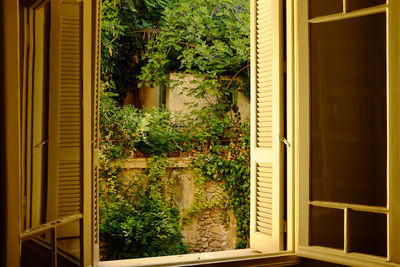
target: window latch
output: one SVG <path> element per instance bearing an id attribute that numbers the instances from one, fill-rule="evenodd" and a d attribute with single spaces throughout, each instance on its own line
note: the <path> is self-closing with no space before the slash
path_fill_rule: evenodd
<path id="1" fill-rule="evenodd" d="M 285 137 L 281 137 L 280 140 L 282 142 L 288 147 L 291 147 L 290 143 L 288 141 Z"/>

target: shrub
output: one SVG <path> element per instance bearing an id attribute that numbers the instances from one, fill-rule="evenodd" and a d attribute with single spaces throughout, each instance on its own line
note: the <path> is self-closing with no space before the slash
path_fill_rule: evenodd
<path id="1" fill-rule="evenodd" d="M 140 175 L 126 179 L 121 178 L 121 169 L 119 165 L 108 161 L 103 161 L 101 174 L 100 211 L 100 236 L 107 246 L 102 260 L 172 255 L 187 253 L 187 249 L 182 240 L 179 210 L 170 192 L 164 192 L 165 175 L 166 162 L 165 157 L 154 156 L 150 163 L 150 168 Z"/>

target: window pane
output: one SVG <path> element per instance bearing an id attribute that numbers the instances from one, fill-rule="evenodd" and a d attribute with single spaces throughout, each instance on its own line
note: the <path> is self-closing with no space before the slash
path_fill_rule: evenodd
<path id="1" fill-rule="evenodd" d="M 357 252 L 381 256 L 385 257 L 387 252 L 386 248 L 387 244 L 387 218 L 386 214 L 379 214 L 364 212 L 354 211 L 350 210 L 349 213 L 350 244 L 349 248 L 351 252 Z"/>
<path id="2" fill-rule="evenodd" d="M 343 0 L 309 0 L 309 13 L 310 18 L 334 14 L 337 13 L 342 13 L 343 11 Z"/>
<path id="3" fill-rule="evenodd" d="M 386 206 L 386 63 L 385 26 L 386 20 L 385 13 L 335 22 L 311 24 L 311 180 L 311 200 L 319 200 L 381 206 Z"/>
<path id="4" fill-rule="evenodd" d="M 52 253 L 51 248 L 52 246 L 51 229 L 22 242 L 21 249 L 21 267 L 35 267 L 52 266 Z M 75 267 L 80 266 L 80 231 L 77 236 L 65 237 L 59 233 L 65 232 L 66 229 L 71 228 L 68 226 L 77 224 L 75 222 L 64 225 L 57 226 L 56 234 L 57 236 L 57 266 L 62 267 Z"/>
<path id="5" fill-rule="evenodd" d="M 342 249 L 344 248 L 344 214 L 343 210 L 311 206 L 310 209 L 310 246 L 314 245 Z"/>
<path id="6" fill-rule="evenodd" d="M 386 0 L 348 0 L 347 7 L 348 11 L 351 11 L 359 9 L 366 8 L 379 5 L 386 4 Z"/>
<path id="7" fill-rule="evenodd" d="M 50 230 L 44 233 L 40 234 L 22 242 L 21 249 L 21 267 L 32 267 L 51 266 L 51 251 L 49 248 Z"/>
<path id="8" fill-rule="evenodd" d="M 48 142 L 48 114 L 49 72 L 50 14 L 50 4 L 47 3 L 34 11 L 34 45 L 33 68 L 33 73 L 32 78 L 33 82 L 32 95 L 32 170 L 31 206 L 31 217 L 30 228 L 36 227 L 45 221 L 45 216 L 46 212 L 45 208 L 46 204 L 45 192 L 47 183 Z"/>
<path id="9" fill-rule="evenodd" d="M 57 227 L 57 245 L 59 253 L 57 259 L 58 257 L 58 266 L 66 266 L 64 267 L 73 266 L 78 266 L 80 261 L 81 251 L 81 236 L 80 221 L 75 221 L 70 223 L 64 224 Z"/>

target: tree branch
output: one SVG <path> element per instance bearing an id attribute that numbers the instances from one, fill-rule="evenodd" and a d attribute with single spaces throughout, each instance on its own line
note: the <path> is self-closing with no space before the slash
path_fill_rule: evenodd
<path id="1" fill-rule="evenodd" d="M 233 81 L 238 75 L 239 73 L 251 66 L 250 65 L 249 63 L 248 65 L 247 65 L 238 71 L 233 77 L 230 81 L 227 87 L 227 89 L 229 88 Z"/>

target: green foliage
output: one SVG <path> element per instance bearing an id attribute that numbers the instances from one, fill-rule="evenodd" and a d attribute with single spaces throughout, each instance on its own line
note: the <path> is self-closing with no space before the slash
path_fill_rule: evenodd
<path id="1" fill-rule="evenodd" d="M 225 211 L 232 208 L 237 222 L 237 248 L 248 247 L 249 224 L 249 124 L 241 122 L 236 101 L 238 91 L 249 95 L 248 67 L 250 50 L 249 39 L 249 1 L 238 0 L 103 0 L 103 8 L 101 77 L 104 91 L 101 96 L 100 122 L 102 139 L 101 146 L 101 178 L 100 209 L 101 213 L 100 230 L 101 238 L 107 245 L 106 259 L 112 259 L 181 254 L 187 251 L 180 233 L 179 219 L 189 222 L 190 217 L 198 215 L 203 210 L 215 208 Z M 181 115 L 165 109 L 141 110 L 131 106 L 120 106 L 127 91 L 132 91 L 141 82 L 151 86 L 166 85 L 171 89 L 183 86 L 184 92 L 198 99 L 205 99 L 210 104 L 200 109 L 193 109 L 190 115 Z M 167 165 L 165 158 L 170 154 L 184 152 L 195 156 L 191 166 L 197 174 L 196 183 L 198 187 L 192 207 L 181 216 L 171 193 L 166 190 L 171 183 L 166 172 Z M 150 168 L 132 180 L 124 179 L 118 162 L 134 155 L 152 156 Z M 229 198 L 222 194 L 207 202 L 204 197 L 204 184 L 210 181 L 218 182 Z M 171 81 L 168 74 L 175 71 L 196 77 L 188 86 L 182 84 L 181 78 Z M 191 103 L 194 108 L 198 103 Z"/>
<path id="2" fill-rule="evenodd" d="M 103 256 L 103 260 L 172 255 L 187 253 L 187 249 L 182 240 L 179 209 L 170 193 L 166 191 L 164 184 L 170 182 L 165 180 L 166 174 L 166 161 L 165 156 L 154 156 L 149 163 L 150 167 L 141 175 L 127 179 L 121 179 L 121 166 L 103 157 L 101 174 L 100 211 L 100 235 L 106 246 L 106 252 Z"/>
<path id="3" fill-rule="evenodd" d="M 237 223 L 236 230 L 237 241 L 236 248 L 244 248 L 248 247 L 250 215 L 250 171 L 249 160 L 250 162 L 249 147 L 250 142 L 249 133 L 249 125 L 245 123 L 240 125 L 237 129 L 230 128 L 231 136 L 229 142 L 211 142 L 208 150 L 204 150 L 193 162 L 193 167 L 199 176 L 200 184 L 210 181 L 217 182 L 227 194 L 230 199 L 226 202 L 214 202 L 212 207 L 217 206 L 225 210 L 230 209 L 233 211 Z M 194 205 L 189 212 L 189 215 L 198 214 L 203 209 L 208 207 L 203 203 L 202 194 L 197 194 Z"/>
<path id="4" fill-rule="evenodd" d="M 162 12 L 166 7 L 170 5 L 170 0 L 103 0 L 102 9 L 102 24 L 101 41 L 102 45 L 101 56 L 101 79 L 104 87 L 109 91 L 117 93 L 114 97 L 121 104 L 128 91 L 137 91 L 137 79 L 136 77 L 144 63 L 141 58 L 144 54 L 145 46 L 150 39 L 154 38 L 157 33 L 158 22 Z"/>
<path id="5" fill-rule="evenodd" d="M 218 77 L 223 74 L 235 73 L 248 64 L 249 60 L 249 2 L 240 0 L 176 0 L 173 6 L 165 8 L 160 24 L 159 35 L 148 42 L 146 54 L 147 63 L 142 69 L 141 80 L 151 83 L 168 83 L 168 71 L 177 70 L 198 74 L 205 79 L 202 83 L 212 88 L 219 86 L 217 82 Z"/>
<path id="6" fill-rule="evenodd" d="M 151 86 L 162 84 L 173 90 L 179 86 L 186 93 L 199 99 L 204 99 L 211 104 L 223 105 L 217 108 L 226 108 L 228 102 L 234 102 L 234 97 L 238 90 L 249 94 L 248 71 L 250 54 L 249 31 L 249 2 L 240 0 L 175 0 L 174 4 L 164 10 L 159 29 L 159 34 L 147 44 L 145 57 L 146 63 L 142 68 L 139 80 Z M 170 80 L 169 74 L 175 71 L 194 75 L 195 79 L 188 85 L 181 84 L 182 79 Z M 223 76 L 232 78 L 223 80 Z"/>
<path id="7" fill-rule="evenodd" d="M 141 110 L 129 105 L 120 107 L 112 97 L 114 95 L 103 91 L 101 95 L 100 123 L 102 138 L 102 152 L 107 154 L 110 159 L 119 159 L 131 156 L 136 152 L 147 155 L 159 155 L 165 153 L 171 153 L 184 151 L 188 151 L 193 145 L 191 140 L 192 136 L 188 127 L 185 127 L 186 118 L 178 113 L 173 114 L 165 108 L 161 109 Z"/>
<path id="8" fill-rule="evenodd" d="M 126 242 L 131 242 L 131 235 L 119 235 L 127 230 L 127 222 L 123 221 L 130 216 L 136 218 L 138 213 L 126 214 L 135 210 L 132 206 L 136 197 L 143 201 L 150 201 L 145 197 L 130 190 L 124 191 L 128 187 L 122 185 L 120 167 L 115 163 L 115 159 L 125 159 L 135 153 L 153 155 L 153 159 L 159 155 L 166 157 L 167 153 L 180 152 L 189 152 L 195 155 L 192 167 L 197 175 L 196 183 L 198 187 L 195 193 L 195 200 L 191 208 L 183 213 L 183 223 L 189 223 L 192 216 L 196 216 L 206 209 L 218 208 L 225 213 L 228 208 L 233 210 L 237 223 L 237 248 L 243 248 L 247 246 L 249 231 L 249 127 L 247 123 L 242 123 L 238 114 L 234 112 L 226 113 L 217 104 L 197 111 L 187 117 L 177 114 L 173 114 L 166 109 L 154 109 L 147 112 L 128 106 L 121 107 L 110 97 L 110 93 L 102 93 L 101 109 L 102 155 L 102 184 L 106 185 L 107 191 L 114 192 L 115 198 L 109 198 L 110 192 L 101 192 L 102 228 L 101 235 L 107 243 L 113 244 L 113 250 L 118 251 L 121 246 L 128 251 L 139 244 L 133 242 L 131 247 L 126 247 Z M 228 200 L 224 195 L 220 195 L 210 200 L 204 200 L 204 184 L 208 181 L 217 182 L 227 194 Z M 149 172 L 150 177 L 164 177 L 166 165 L 155 160 Z M 107 255 L 111 257 L 118 257 L 133 256 L 127 252 L 125 254 Z M 150 192 L 161 192 L 156 188 Z M 113 239 L 109 235 L 120 238 Z M 162 218 L 152 218 L 156 221 Z M 130 202 L 123 202 L 127 198 Z"/>

